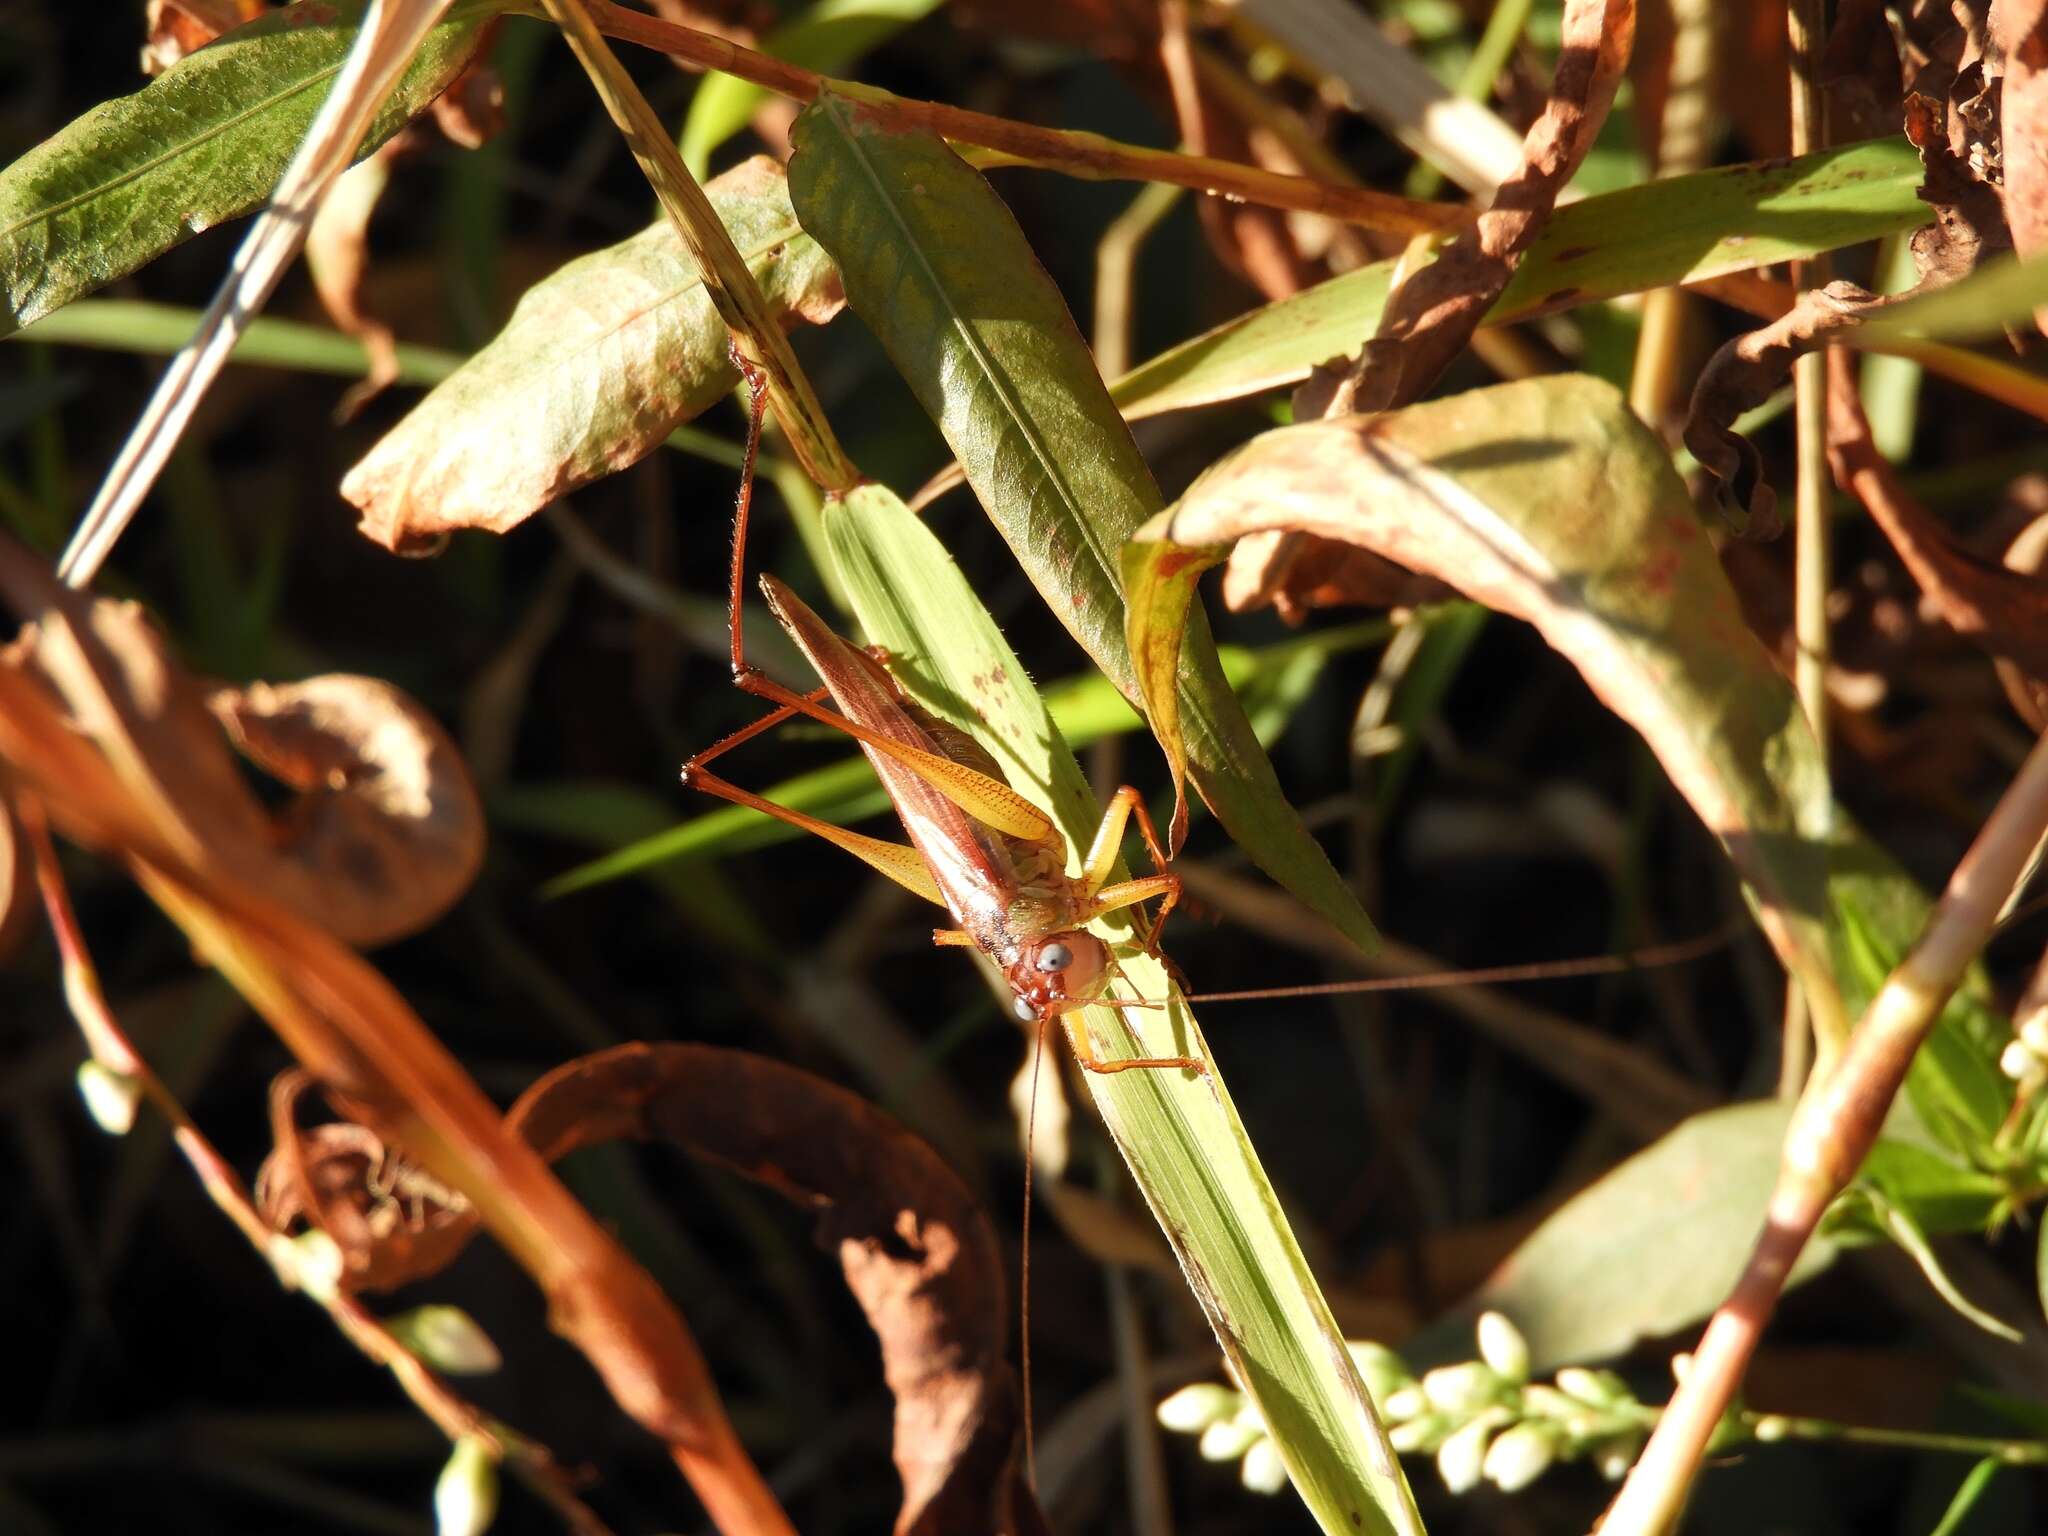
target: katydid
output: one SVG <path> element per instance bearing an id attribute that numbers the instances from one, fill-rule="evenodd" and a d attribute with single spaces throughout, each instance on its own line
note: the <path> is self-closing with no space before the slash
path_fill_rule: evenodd
<path id="1" fill-rule="evenodd" d="M 802 695 L 766 677 L 746 660 L 741 616 L 745 545 L 763 397 L 757 387 L 736 512 L 730 582 L 732 671 L 737 686 L 776 705 L 771 712 L 691 758 L 680 771 L 684 783 L 824 837 L 914 893 L 948 909 L 959 927 L 934 933 L 938 945 L 979 948 L 1004 973 L 1023 1021 L 1045 1022 L 1100 999 L 1118 971 L 1109 946 L 1085 927 L 1096 918 L 1157 898 L 1160 903 L 1142 942 L 1155 955 L 1160 927 L 1179 896 L 1180 880 L 1169 871 L 1153 822 L 1136 789 L 1124 785 L 1113 797 L 1077 875 L 1067 874 L 1067 842 L 1046 813 L 1003 781 L 995 761 L 967 734 L 925 710 L 902 689 L 877 652 L 856 647 L 838 635 L 780 581 L 765 573 L 759 581 L 771 611 L 825 683 L 822 689 Z M 768 801 L 707 771 L 710 761 L 796 714 L 840 729 L 860 742 L 912 839 L 908 846 L 873 838 Z M 1079 1064 L 1095 1073 L 1147 1068 L 1206 1069 L 1193 1057 L 1097 1059 L 1084 1027 L 1068 1031 Z M 1135 879 L 1111 881 L 1124 833 L 1134 818 L 1159 872 Z"/>

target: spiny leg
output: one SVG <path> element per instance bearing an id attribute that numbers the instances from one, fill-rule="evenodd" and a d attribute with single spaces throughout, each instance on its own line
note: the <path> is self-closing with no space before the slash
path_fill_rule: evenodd
<path id="1" fill-rule="evenodd" d="M 832 842 L 919 897 L 941 906 L 946 905 L 925 861 L 914 847 L 867 836 L 766 799 L 695 766 L 685 769 L 687 782 L 694 788 L 758 812 Z"/>
<path id="2" fill-rule="evenodd" d="M 1143 886 L 1149 888 L 1111 899 L 1091 912 L 1093 916 L 1134 904 L 1156 894 L 1163 899 L 1147 930 L 1142 945 L 1148 953 L 1159 957 L 1159 937 L 1167 917 L 1181 897 L 1181 879 L 1168 871 L 1168 861 L 1147 807 L 1136 788 L 1125 784 L 1115 792 L 1091 843 L 1080 877 L 1083 892 L 1096 901 Z M 1128 822 L 1135 816 L 1149 854 L 1160 873 L 1146 881 L 1128 881 L 1104 888 L 1117 861 Z"/>
<path id="3" fill-rule="evenodd" d="M 1084 1018 L 1075 1017 L 1070 1020 L 1063 1017 L 1062 1021 L 1077 1064 L 1087 1072 L 1105 1075 L 1134 1070 L 1184 1070 L 1206 1075 L 1207 1065 L 1200 1058 L 1184 1057 L 1128 1058 L 1106 1061 L 1097 1056 Z M 1115 1001 L 1104 1001 L 1103 1006 L 1116 1007 Z"/>
<path id="4" fill-rule="evenodd" d="M 742 478 L 735 504 L 729 576 L 729 618 L 731 667 L 736 680 L 755 671 L 745 656 L 743 629 L 744 563 L 757 461 L 768 398 L 767 375 L 741 351 L 735 343 L 729 343 L 728 354 L 750 391 L 751 410 L 742 466 Z"/>

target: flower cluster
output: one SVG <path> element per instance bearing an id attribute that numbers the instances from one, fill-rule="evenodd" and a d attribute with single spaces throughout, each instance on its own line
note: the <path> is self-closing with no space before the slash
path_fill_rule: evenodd
<path id="1" fill-rule="evenodd" d="M 1634 1461 L 1658 1412 L 1640 1402 L 1622 1379 L 1610 1371 L 1565 1367 L 1549 1383 L 1531 1382 L 1529 1346 L 1507 1317 L 1488 1311 L 1477 1320 L 1478 1359 L 1431 1369 L 1418 1378 L 1397 1353 L 1371 1342 L 1347 1346 L 1399 1453 L 1433 1453 L 1440 1476 L 1452 1494 L 1466 1493 L 1484 1479 L 1507 1493 L 1526 1487 L 1557 1461 L 1591 1460 L 1608 1479 L 1617 1481 Z M 1160 1403 L 1158 1419 L 1167 1429 L 1200 1435 L 1200 1454 L 1214 1461 L 1241 1459 L 1241 1480 L 1254 1491 L 1275 1492 L 1285 1483 L 1285 1471 L 1257 1410 L 1244 1394 L 1216 1383 L 1186 1387 Z"/>

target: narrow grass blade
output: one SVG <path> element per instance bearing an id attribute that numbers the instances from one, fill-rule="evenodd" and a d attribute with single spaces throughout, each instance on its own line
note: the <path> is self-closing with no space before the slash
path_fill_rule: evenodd
<path id="1" fill-rule="evenodd" d="M 1297 1488 L 1326 1532 L 1420 1534 L 1420 1517 L 1354 1367 L 1189 1011 L 1177 1003 L 1170 1010 L 1093 1008 L 1076 1017 L 1105 1059 L 1183 1053 L 1211 1060 L 1209 1076 L 1155 1070 L 1085 1076 L 1095 1102 L 1173 1248 L 1235 1374 L 1258 1404 Z M 886 489 L 865 487 L 826 507 L 826 534 L 868 639 L 887 648 L 898 674 L 920 702 L 974 735 L 1001 765 L 1011 784 L 1050 810 L 1068 838 L 1073 869 L 1101 814 L 1078 767 L 1015 656 L 935 537 Z M 1122 961 L 1136 995 L 1165 1000 L 1171 988 L 1162 968 L 1141 954 Z M 1127 913 L 1096 925 L 1113 942 L 1130 942 Z"/>

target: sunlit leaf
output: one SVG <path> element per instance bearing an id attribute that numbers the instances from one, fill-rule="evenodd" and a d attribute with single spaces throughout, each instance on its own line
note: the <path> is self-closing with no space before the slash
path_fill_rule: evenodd
<path id="1" fill-rule="evenodd" d="M 954 451 L 981 501 L 1050 607 L 1127 697 L 1139 697 L 1138 678 L 1125 639 L 1117 550 L 1160 502 L 1159 493 L 1055 287 L 1030 251 L 1007 208 L 985 182 L 935 137 L 887 132 L 850 103 L 826 94 L 799 118 L 790 190 L 804 226 L 838 261 L 851 304 L 877 334 Z M 1222 676 L 1205 621 L 1197 609 L 1182 652 L 1181 707 L 1192 777 L 1220 821 L 1261 867 L 1358 942 L 1370 943 L 1371 927 L 1357 901 L 1287 804 L 1263 750 Z"/>
<path id="2" fill-rule="evenodd" d="M 1189 551 L 1162 544 L 1131 541 L 1119 553 L 1126 604 L 1125 635 L 1153 733 L 1166 753 L 1174 792 L 1174 807 L 1168 842 L 1169 852 L 1177 851 L 1188 827 L 1185 794 L 1187 750 L 1181 726 L 1178 681 L 1181 639 L 1187 627 L 1200 575 L 1226 558 L 1227 546 Z"/>
<path id="3" fill-rule="evenodd" d="M 343 495 L 362 510 L 364 531 L 391 548 L 420 543 L 454 528 L 508 530 L 560 495 L 638 461 L 679 424 L 721 399 L 738 381 L 727 354 L 728 336 L 695 264 L 666 218 L 625 242 L 576 260 L 526 292 L 504 330 L 442 383 L 360 461 L 343 482 Z M 757 157 L 714 181 L 706 191 L 776 313 L 786 322 L 828 320 L 842 303 L 833 264 L 797 226 L 780 166 Z"/>
<path id="4" fill-rule="evenodd" d="M 1435 576 L 1491 608 L 1525 619 L 1576 666 L 1602 701 L 1641 731 L 1671 779 L 1740 869 L 1766 933 L 1811 997 L 1841 1020 L 1824 931 L 1830 801 L 1819 755 L 1791 687 L 1744 622 L 1741 609 L 1661 441 L 1640 424 L 1614 387 L 1584 375 L 1559 375 L 1484 389 L 1374 417 L 1333 419 L 1270 430 L 1217 464 L 1145 532 L 1183 546 L 1207 545 L 1268 529 L 1298 531 L 1361 546 L 1412 570 Z"/>

